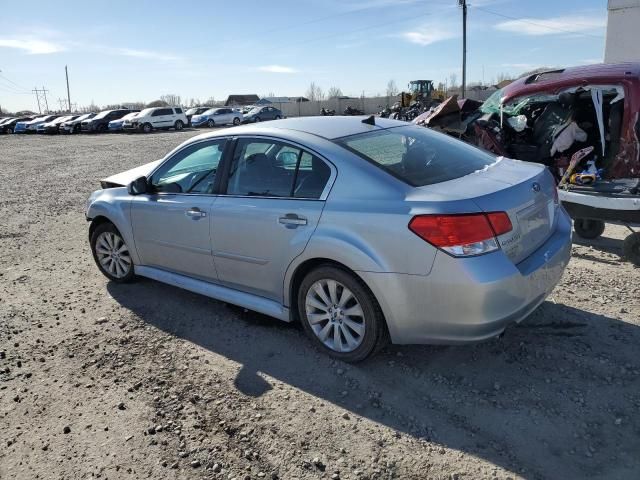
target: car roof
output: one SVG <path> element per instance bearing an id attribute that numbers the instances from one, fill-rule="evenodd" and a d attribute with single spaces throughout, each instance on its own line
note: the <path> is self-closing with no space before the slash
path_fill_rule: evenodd
<path id="1" fill-rule="evenodd" d="M 531 94 L 558 88 L 569 87 L 586 83 L 596 83 L 617 82 L 626 78 L 633 78 L 637 81 L 640 77 L 640 62 L 628 62 L 630 63 L 606 64 L 598 64 L 554 69 L 525 76 L 518 79 L 503 88 L 503 95 L 504 101 L 527 94 Z"/>
<path id="2" fill-rule="evenodd" d="M 315 116 L 311 117 L 299 117 L 279 120 L 271 122 L 263 122 L 255 124 L 251 124 L 251 133 L 259 134 L 262 129 L 277 129 L 303 132 L 331 140 L 342 137 L 388 128 L 411 125 L 405 122 L 377 117 L 375 119 L 375 126 L 361 122 L 369 116 Z M 238 126 L 220 132 L 233 133 L 248 132 L 247 126 Z"/>

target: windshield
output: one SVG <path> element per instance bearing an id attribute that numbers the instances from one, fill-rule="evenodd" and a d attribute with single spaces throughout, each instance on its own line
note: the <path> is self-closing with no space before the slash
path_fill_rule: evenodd
<path id="1" fill-rule="evenodd" d="M 90 118 L 91 118 L 92 114 L 84 114 L 82 115 L 75 120 L 80 121 Z"/>
<path id="2" fill-rule="evenodd" d="M 93 118 L 97 119 L 100 119 L 105 117 L 112 111 L 103 111 L 99 113 Z"/>
<path id="3" fill-rule="evenodd" d="M 142 117 L 149 115 L 151 112 L 155 110 L 155 108 L 149 108 L 145 109 L 140 112 L 139 111 L 139 116 Z"/>
<path id="4" fill-rule="evenodd" d="M 339 144 L 405 182 L 415 187 L 429 185 L 447 181 L 462 177 L 495 163 L 495 157 L 474 147 L 445 135 L 417 126 L 407 126 L 369 132 L 335 140 Z"/>
<path id="5" fill-rule="evenodd" d="M 216 109 L 209 109 L 204 112 L 203 111 L 203 115 L 210 115 L 214 113 L 214 112 L 218 110 Z"/>
<path id="6" fill-rule="evenodd" d="M 504 103 L 502 107 L 503 114 L 511 116 L 518 116 L 524 109 L 532 104 L 539 103 L 546 103 L 557 100 L 557 95 L 545 92 L 526 96 L 513 98 L 508 103 Z M 499 114 L 501 101 L 504 96 L 503 89 L 500 89 L 495 92 L 484 102 L 480 108 L 480 111 L 485 114 L 490 113 Z"/>
<path id="7" fill-rule="evenodd" d="M 250 114 L 254 114 L 260 112 L 261 108 L 262 107 L 253 107 L 246 113 Z"/>
<path id="8" fill-rule="evenodd" d="M 131 113 L 130 113 L 121 118 L 121 120 L 128 120 L 133 118 L 137 116 L 138 114 L 138 112 L 133 112 Z"/>
<path id="9" fill-rule="evenodd" d="M 194 115 L 198 113 L 199 108 L 191 108 L 186 111 L 186 115 Z"/>

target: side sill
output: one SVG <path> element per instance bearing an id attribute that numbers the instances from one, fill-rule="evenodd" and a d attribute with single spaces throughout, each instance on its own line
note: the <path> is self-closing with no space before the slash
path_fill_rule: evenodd
<path id="1" fill-rule="evenodd" d="M 215 284 L 192 278 L 153 267 L 136 265 L 134 268 L 135 274 L 196 293 L 218 300 L 240 306 L 278 319 L 287 322 L 291 321 L 289 313 L 289 309 L 274 301 L 255 295 Z"/>

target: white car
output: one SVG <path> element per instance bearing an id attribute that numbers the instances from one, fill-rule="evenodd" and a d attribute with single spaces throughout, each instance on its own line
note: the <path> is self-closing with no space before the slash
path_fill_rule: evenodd
<path id="1" fill-rule="evenodd" d="M 212 108 L 199 115 L 193 115 L 191 122 L 192 126 L 197 127 L 202 127 L 206 126 L 210 128 L 217 126 L 229 124 L 238 125 L 243 121 L 243 114 L 239 110 L 228 107 L 222 107 L 220 108 Z"/>
<path id="2" fill-rule="evenodd" d="M 92 119 L 97 113 L 88 113 L 81 115 L 75 119 L 63 122 L 60 126 L 60 132 L 63 133 L 70 133 L 68 134 L 79 133 L 81 130 L 81 123 L 86 120 Z"/>
<path id="3" fill-rule="evenodd" d="M 145 109 L 136 115 L 135 118 L 124 120 L 123 127 L 124 130 L 136 130 L 148 133 L 155 129 L 168 129 L 173 128 L 176 130 L 181 130 L 188 124 L 188 120 L 183 110 L 179 107 L 154 107 Z"/>

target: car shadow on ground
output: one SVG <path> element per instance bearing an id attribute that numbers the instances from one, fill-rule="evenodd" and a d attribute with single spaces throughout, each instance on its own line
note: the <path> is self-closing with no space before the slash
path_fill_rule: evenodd
<path id="1" fill-rule="evenodd" d="M 634 324 L 548 301 L 522 323 L 509 329 L 502 339 L 469 346 L 391 346 L 365 363 L 348 366 L 317 352 L 298 324 L 287 324 L 166 285 L 143 279 L 131 285 L 107 284 L 113 298 L 150 325 L 241 364 L 234 386 L 245 395 L 259 397 L 271 389 L 270 377 L 392 429 L 401 434 L 428 441 L 484 459 L 527 478 L 633 478 L 640 470 L 640 443 L 638 414 L 640 367 L 637 354 L 640 331 Z"/>

